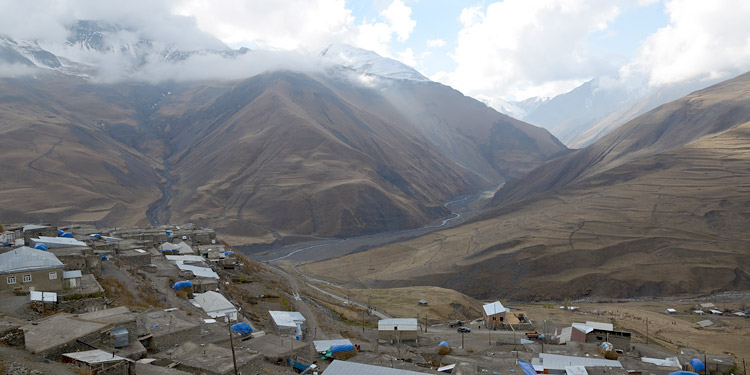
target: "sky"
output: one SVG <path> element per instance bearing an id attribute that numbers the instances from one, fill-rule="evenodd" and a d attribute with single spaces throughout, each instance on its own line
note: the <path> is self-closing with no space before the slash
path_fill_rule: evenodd
<path id="1" fill-rule="evenodd" d="M 470 96 L 514 100 L 536 97 L 551 97 L 566 92 L 595 77 L 608 77 L 611 81 L 644 83 L 651 86 L 666 85 L 683 81 L 727 77 L 750 69 L 750 1 L 742 0 L 372 0 L 135 0 L 116 3 L 93 0 L 42 0 L 30 2 L 0 0 L 0 33 L 29 37 L 62 38 L 64 23 L 74 19 L 115 18 L 137 24 L 155 34 L 188 43 L 212 44 L 201 31 L 234 48 L 240 47 L 305 54 L 316 53 L 331 43 L 344 43 L 370 50 L 410 65 L 431 79 L 451 86 Z"/>

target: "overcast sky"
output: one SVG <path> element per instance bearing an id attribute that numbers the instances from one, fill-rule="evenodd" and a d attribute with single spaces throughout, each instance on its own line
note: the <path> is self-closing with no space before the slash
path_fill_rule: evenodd
<path id="1" fill-rule="evenodd" d="M 212 43 L 197 30 L 202 30 L 234 48 L 245 47 L 256 49 L 318 51 L 330 43 L 348 43 L 401 61 L 412 66 L 431 79 L 453 86 L 468 95 L 518 100 L 534 96 L 550 97 L 567 91 L 594 77 L 603 76 L 647 82 L 652 85 L 662 85 L 689 79 L 729 76 L 750 69 L 750 0 L 507 0 L 503 1 L 475 0 L 188 0 L 134 0 L 116 3 L 96 0 L 60 0 L 22 1 L 0 0 L 0 27 L 3 33 L 30 36 L 44 33 L 51 38 L 63 36 L 60 20 L 104 18 L 127 20 L 160 35 L 165 35 L 191 43 Z"/>

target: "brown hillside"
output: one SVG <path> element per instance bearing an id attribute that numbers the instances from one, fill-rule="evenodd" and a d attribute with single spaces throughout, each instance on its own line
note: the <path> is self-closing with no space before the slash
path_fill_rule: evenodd
<path id="1" fill-rule="evenodd" d="M 670 124 L 664 131 L 655 131 L 645 123 L 635 123 L 617 132 L 615 144 L 595 163 L 579 167 L 572 183 L 527 199 L 504 205 L 484 215 L 480 220 L 434 233 L 414 240 L 347 256 L 340 259 L 303 266 L 306 272 L 338 281 L 370 286 L 437 285 L 452 288 L 476 297 L 503 296 L 521 298 L 561 298 L 565 296 L 631 297 L 710 293 L 716 291 L 750 288 L 750 236 L 746 230 L 750 209 L 750 104 L 750 76 L 746 75 L 660 108 L 642 118 L 658 125 L 658 117 Z M 563 171 L 572 161 L 581 160 L 584 151 L 550 162 Z M 614 139 L 608 137 L 591 146 L 595 149 L 606 149 L 603 143 Z M 682 135 L 691 129 L 691 124 L 701 136 Z M 670 139 L 653 138 L 654 133 Z M 553 170 L 549 164 L 539 169 Z M 671 116 L 665 107 L 674 109 Z M 627 154 L 628 149 L 640 154 Z"/>

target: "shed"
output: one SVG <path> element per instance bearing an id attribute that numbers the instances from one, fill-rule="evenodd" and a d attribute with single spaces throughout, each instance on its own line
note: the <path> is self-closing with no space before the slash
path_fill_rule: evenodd
<path id="1" fill-rule="evenodd" d="M 418 302 L 419 305 L 424 306 L 428 305 L 428 301 L 424 299 L 420 299 Z"/>
<path id="2" fill-rule="evenodd" d="M 380 340 L 399 341 L 418 341 L 418 323 L 416 318 L 391 318 L 389 319 L 383 319 L 378 321 L 378 337 Z"/>
<path id="3" fill-rule="evenodd" d="M 666 311 L 667 314 L 673 314 L 677 313 L 677 310 L 673 308 L 667 308 Z"/>
<path id="4" fill-rule="evenodd" d="M 104 372 L 106 369 L 106 374 L 111 375 L 126 375 L 131 373 L 130 369 L 134 362 L 125 358 L 100 350 L 96 349 L 87 351 L 68 353 L 62 354 L 62 359 L 63 363 L 72 363 L 83 369 L 88 373 L 94 374 L 100 372 Z"/>
<path id="5" fill-rule="evenodd" d="M 213 318 L 228 316 L 230 320 L 237 320 L 237 308 L 221 294 L 213 291 L 209 291 L 204 293 L 198 293 L 194 295 L 194 299 L 209 316 Z"/>
<path id="6" fill-rule="evenodd" d="M 314 348 L 317 353 L 324 353 L 329 350 L 334 346 L 341 345 L 352 345 L 352 342 L 348 339 L 335 339 L 331 340 L 317 340 L 313 341 Z"/>
<path id="7" fill-rule="evenodd" d="M 301 313 L 292 311 L 268 311 L 271 317 L 278 334 L 294 336 L 301 339 L 306 326 L 306 318 Z"/>
<path id="8" fill-rule="evenodd" d="M 110 335 L 112 336 L 113 342 L 113 346 L 116 348 L 120 348 L 125 347 L 129 345 L 129 333 L 127 328 L 121 327 L 122 328 L 117 328 L 110 331 Z"/>
<path id="9" fill-rule="evenodd" d="M 65 288 L 75 288 L 81 286 L 82 272 L 81 270 L 75 270 L 71 271 L 63 271 L 63 282 Z"/>

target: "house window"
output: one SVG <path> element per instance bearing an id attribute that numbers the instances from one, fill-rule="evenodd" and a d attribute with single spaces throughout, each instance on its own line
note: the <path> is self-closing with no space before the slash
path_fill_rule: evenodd
<path id="1" fill-rule="evenodd" d="M 30 274 L 26 274 L 28 275 L 23 275 L 23 280 L 24 284 L 26 282 L 31 282 L 32 280 L 32 278 Z"/>
<path id="2" fill-rule="evenodd" d="M 49 279 L 52 280 L 56 280 L 57 278 L 57 272 L 49 272 Z"/>
<path id="3" fill-rule="evenodd" d="M 14 276 L 10 276 L 8 277 L 7 278 L 7 284 L 15 284 L 16 282 L 16 277 Z"/>

